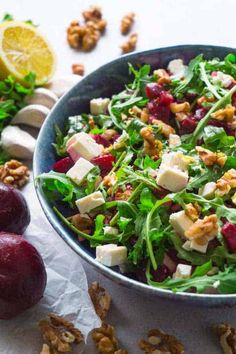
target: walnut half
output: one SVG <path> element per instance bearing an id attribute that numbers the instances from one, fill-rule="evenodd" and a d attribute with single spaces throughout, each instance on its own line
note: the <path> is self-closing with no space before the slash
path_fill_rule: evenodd
<path id="1" fill-rule="evenodd" d="M 0 165 L 0 179 L 3 183 L 11 185 L 16 188 L 20 188 L 22 187 L 28 182 L 30 173 L 28 167 L 22 164 L 20 161 L 16 160 L 11 160 L 2 165 Z"/>
<path id="2" fill-rule="evenodd" d="M 102 287 L 100 286 L 98 282 L 93 282 L 88 290 L 91 299 L 97 314 L 103 321 L 106 317 L 111 305 L 111 297 L 109 293 Z"/>
<path id="3" fill-rule="evenodd" d="M 153 329 L 148 332 L 148 339 L 146 340 L 142 339 L 139 343 L 140 350 L 141 349 L 147 354 L 155 353 L 156 354 L 180 354 L 184 353 L 184 348 L 183 344 L 179 341 L 178 341 L 176 337 L 165 333 L 158 329 Z"/>
<path id="4" fill-rule="evenodd" d="M 236 329 L 232 327 L 231 326 L 231 325 L 226 323 L 222 323 L 214 327 L 215 332 L 216 332 L 220 339 L 220 344 L 225 354 L 236 354 Z"/>
<path id="5" fill-rule="evenodd" d="M 92 338 L 100 354 L 127 354 L 127 351 L 120 348 L 119 347 L 117 339 L 115 334 L 115 330 L 113 326 L 109 325 L 110 324 L 103 323 L 101 327 L 99 328 L 94 329 L 92 333 Z"/>

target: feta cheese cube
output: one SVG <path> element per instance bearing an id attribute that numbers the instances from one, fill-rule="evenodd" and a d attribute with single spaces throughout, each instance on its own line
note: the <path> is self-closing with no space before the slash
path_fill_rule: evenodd
<path id="1" fill-rule="evenodd" d="M 234 81 L 233 77 L 220 71 L 219 71 L 212 73 L 212 83 L 215 84 L 219 84 L 223 87 L 226 88 L 231 85 L 231 83 Z"/>
<path id="2" fill-rule="evenodd" d="M 81 214 L 87 213 L 88 212 L 99 206 L 103 205 L 105 202 L 105 201 L 101 192 L 99 191 L 97 191 L 77 200 L 75 202 Z"/>
<path id="3" fill-rule="evenodd" d="M 174 168 L 168 167 L 166 168 L 160 169 L 157 174 L 157 176 L 156 180 L 158 185 L 168 190 L 173 192 L 177 192 L 182 190 L 187 186 L 188 180 L 188 173 L 184 172 L 177 168 L 173 167 Z"/>
<path id="4" fill-rule="evenodd" d="M 73 182 L 79 185 L 87 174 L 94 168 L 94 165 L 88 161 L 81 157 L 78 160 L 72 168 L 70 168 L 66 174 Z"/>
<path id="5" fill-rule="evenodd" d="M 162 161 L 160 167 L 160 169 L 168 167 L 176 167 L 178 168 L 182 171 L 186 171 L 191 160 L 188 156 L 186 156 L 181 152 L 170 152 L 168 153 L 164 153 L 162 157 Z"/>
<path id="6" fill-rule="evenodd" d="M 105 235 L 109 235 L 116 236 L 119 232 L 117 228 L 116 227 L 106 226 L 103 228 L 104 232 Z"/>
<path id="7" fill-rule="evenodd" d="M 85 159 L 90 161 L 93 158 L 100 155 L 101 154 L 103 150 L 103 146 L 99 144 L 97 144 L 94 140 L 89 134 L 82 132 L 76 134 L 68 141 L 67 146 L 67 151 L 71 157 L 74 161 L 77 161 L 79 157 L 83 157 Z"/>
<path id="8" fill-rule="evenodd" d="M 185 279 L 189 278 L 191 275 L 192 270 L 192 266 L 184 264 L 178 264 L 176 270 L 176 271 L 173 276 L 174 278 L 178 278 Z"/>
<path id="9" fill-rule="evenodd" d="M 214 196 L 214 195 L 216 188 L 216 183 L 214 182 L 210 182 L 206 183 L 201 189 L 200 187 L 198 194 L 207 199 L 213 198 Z"/>
<path id="10" fill-rule="evenodd" d="M 186 69 L 187 67 L 183 64 L 183 60 L 181 59 L 175 59 L 171 61 L 170 61 L 167 68 L 172 75 L 171 76 L 172 79 L 180 79 L 184 78 L 186 73 Z"/>
<path id="11" fill-rule="evenodd" d="M 174 213 L 171 214 L 169 220 L 169 221 L 175 232 L 179 235 L 183 237 L 185 237 L 185 232 L 193 225 L 193 221 L 187 216 L 184 210 L 181 210 L 181 211 Z"/>
<path id="12" fill-rule="evenodd" d="M 170 134 L 169 137 L 169 147 L 171 148 L 181 145 L 181 139 L 179 135 L 175 134 Z"/>
<path id="13" fill-rule="evenodd" d="M 127 248 L 124 246 L 118 246 L 115 244 L 106 244 L 108 245 L 97 246 L 96 249 L 96 260 L 104 265 L 109 266 L 107 267 L 117 266 L 126 262 L 127 258 Z"/>
<path id="14" fill-rule="evenodd" d="M 95 98 L 90 101 L 90 110 L 91 114 L 95 115 L 104 114 L 108 111 L 107 110 L 110 100 L 109 98 Z"/>
<path id="15" fill-rule="evenodd" d="M 197 251 L 201 253 L 206 253 L 208 245 L 208 242 L 204 244 L 199 244 L 196 240 L 192 240 L 190 243 L 190 249 L 193 250 Z"/>

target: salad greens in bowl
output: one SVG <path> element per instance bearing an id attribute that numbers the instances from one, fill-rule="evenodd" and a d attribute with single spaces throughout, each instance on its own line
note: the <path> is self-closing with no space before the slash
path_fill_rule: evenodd
<path id="1" fill-rule="evenodd" d="M 128 55 L 107 64 L 85 78 L 60 100 L 53 110 L 41 130 L 35 155 L 34 166 L 36 188 L 43 208 L 49 220 L 57 231 L 74 250 L 108 276 L 128 286 L 165 297 L 183 299 L 207 305 L 230 304 L 236 303 L 236 70 L 236 56 L 231 48 L 195 45 L 164 48 Z"/>

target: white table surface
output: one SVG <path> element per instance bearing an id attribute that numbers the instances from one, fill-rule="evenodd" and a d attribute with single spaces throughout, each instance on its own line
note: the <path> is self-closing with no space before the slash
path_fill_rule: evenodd
<path id="1" fill-rule="evenodd" d="M 57 73 L 71 73 L 71 64 L 79 62 L 85 64 L 87 73 L 120 54 L 119 45 L 126 39 L 119 34 L 120 20 L 124 13 L 135 11 L 137 15 L 134 29 L 139 35 L 137 50 L 142 50 L 157 47 L 179 44 L 212 44 L 236 47 L 235 23 L 236 19 L 236 0 L 140 0 L 100 0 L 96 1 L 70 0 L 0 0 L 0 15 L 6 12 L 12 13 L 16 19 L 32 19 L 48 37 L 55 49 L 58 59 Z M 109 321 L 116 326 L 119 338 L 130 354 L 142 353 L 137 349 L 137 341 L 144 336 L 148 329 L 157 327 L 175 335 L 184 342 L 187 354 L 214 354 L 221 353 L 217 341 L 211 330 L 211 325 L 223 321 L 229 322 L 236 326 L 236 309 L 212 309 L 200 308 L 153 298 L 149 299 L 129 289 L 117 285 L 96 272 L 96 270 L 83 262 L 86 273 L 89 281 L 98 280 L 112 294 L 113 304 L 109 317 Z M 102 6 L 104 17 L 108 22 L 108 28 L 106 33 L 99 42 L 96 49 L 90 53 L 86 54 L 74 51 L 69 48 L 66 41 L 66 28 L 71 20 L 80 18 L 81 11 L 91 4 L 98 4 Z M 93 349 L 87 349 L 86 354 L 93 354 Z"/>

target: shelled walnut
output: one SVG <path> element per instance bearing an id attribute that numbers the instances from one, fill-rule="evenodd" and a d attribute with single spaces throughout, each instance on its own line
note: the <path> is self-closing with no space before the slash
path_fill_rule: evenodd
<path id="1" fill-rule="evenodd" d="M 79 230 L 87 234 L 91 234 L 93 225 L 94 224 L 92 219 L 86 214 L 76 214 L 69 218 L 69 219 L 74 226 Z"/>
<path id="2" fill-rule="evenodd" d="M 54 314 L 48 314 L 49 319 L 41 320 L 39 323 L 39 327 L 41 331 L 44 341 L 46 342 L 42 349 L 42 354 L 55 354 L 59 352 L 72 352 L 72 344 L 79 344 L 85 340 L 82 334 L 79 329 L 75 328 L 73 324 L 61 317 Z"/>
<path id="3" fill-rule="evenodd" d="M 131 52 L 135 50 L 136 48 L 136 46 L 138 38 L 138 34 L 136 33 L 132 33 L 129 37 L 127 42 L 123 43 L 120 47 L 121 47 L 122 51 L 123 54 Z"/>
<path id="4" fill-rule="evenodd" d="M 134 12 L 131 12 L 129 13 L 122 18 L 121 23 L 121 32 L 123 35 L 128 34 L 131 29 L 132 26 L 134 22 L 135 14 Z"/>
<path id="5" fill-rule="evenodd" d="M 127 351 L 120 348 L 117 340 L 114 327 L 108 324 L 104 323 L 103 323 L 101 327 L 99 328 L 94 329 L 92 333 L 92 338 L 100 354 L 127 354 Z"/>
<path id="6" fill-rule="evenodd" d="M 93 304 L 96 312 L 99 317 L 103 320 L 105 319 L 110 308 L 111 304 L 111 297 L 107 291 L 104 288 L 100 286 L 98 282 L 93 282 L 89 288 L 88 291 Z"/>
<path id="7" fill-rule="evenodd" d="M 236 329 L 232 327 L 231 326 L 231 325 L 227 323 L 223 323 L 214 327 L 214 329 L 216 333 L 219 337 L 221 346 L 224 353 L 225 354 L 236 354 Z"/>
<path id="8" fill-rule="evenodd" d="M 0 181 L 6 184 L 7 184 L 11 185 L 16 188 L 20 188 L 22 187 L 28 182 L 30 173 L 28 167 L 22 164 L 20 161 L 16 160 L 11 160 L 2 165 L 0 165 Z"/>
<path id="9" fill-rule="evenodd" d="M 79 75 L 83 76 L 85 71 L 85 68 L 83 64 L 79 63 L 74 63 L 76 64 L 72 64 L 72 70 L 73 74 Z"/>
<path id="10" fill-rule="evenodd" d="M 158 329 L 153 329 L 148 332 L 148 338 L 147 340 L 143 340 L 143 339 L 139 342 L 139 346 L 141 350 L 142 350 L 147 354 L 151 353 L 164 354 L 183 354 L 184 352 L 184 348 L 183 344 L 179 341 L 177 339 L 175 336 L 169 335 L 165 333 Z"/>

